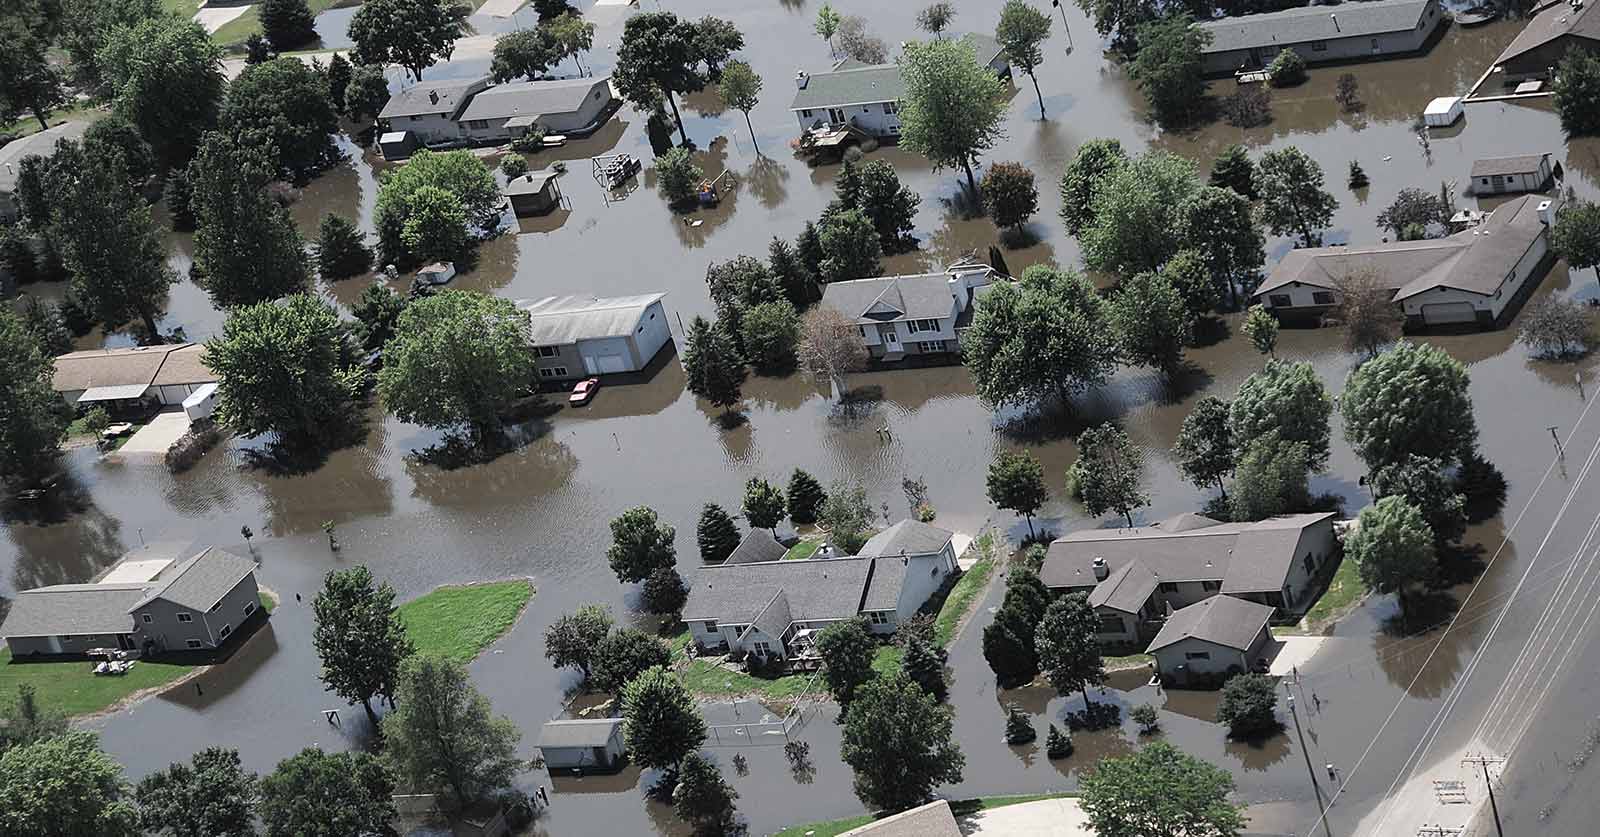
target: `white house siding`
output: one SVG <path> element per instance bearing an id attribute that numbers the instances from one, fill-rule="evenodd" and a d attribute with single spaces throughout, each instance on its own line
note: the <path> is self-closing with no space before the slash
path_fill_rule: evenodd
<path id="1" fill-rule="evenodd" d="M 596 83 L 577 110 L 560 113 L 539 114 L 535 122 L 549 134 L 578 131 L 589 126 L 611 100 L 609 83 Z M 516 115 L 514 113 L 491 119 L 473 120 L 458 122 L 460 133 L 475 141 L 509 140 L 525 133 L 523 128 L 508 129 L 505 123 Z"/>
<path id="2" fill-rule="evenodd" d="M 395 117 L 389 120 L 391 130 L 410 132 L 426 144 L 444 142 L 461 138 L 463 134 L 460 126 L 450 118 L 451 113 L 434 113 L 419 115 Z"/>
<path id="3" fill-rule="evenodd" d="M 1292 609 L 1297 609 L 1306 604 L 1304 600 L 1315 574 L 1325 563 L 1334 551 L 1334 541 L 1332 521 L 1331 517 L 1302 530 L 1293 561 L 1288 573 L 1285 584 L 1291 594 L 1286 604 Z M 1307 557 L 1311 558 L 1311 568 L 1307 567 Z"/>
<path id="4" fill-rule="evenodd" d="M 631 371 L 635 368 L 632 357 L 632 353 L 628 336 L 583 340 L 578 345 L 578 350 L 581 356 L 583 370 L 589 375 L 610 374 Z"/>
<path id="5" fill-rule="evenodd" d="M 829 123 L 841 121 L 846 122 L 867 133 L 879 137 L 900 135 L 901 123 L 898 113 L 887 113 L 888 109 L 897 111 L 897 106 L 889 101 L 827 108 L 819 108 L 795 111 L 801 130 L 808 130 L 818 121 Z"/>
<path id="6" fill-rule="evenodd" d="M 954 569 L 954 561 L 951 546 L 947 544 L 943 552 L 932 555 L 915 556 L 909 559 L 896 610 L 897 622 L 902 622 L 915 615 L 918 611 L 939 588 Z"/>
<path id="7" fill-rule="evenodd" d="M 1535 272 L 1549 252 L 1548 232 L 1538 236 L 1512 269 L 1495 293 L 1486 295 L 1445 287 L 1435 288 L 1403 300 L 1403 310 L 1408 322 L 1425 324 L 1423 306 L 1457 303 L 1470 303 L 1477 313 L 1478 322 L 1485 325 L 1499 323 L 1510 305 L 1519 298 L 1534 277 Z"/>
<path id="8" fill-rule="evenodd" d="M 1265 308 L 1281 313 L 1290 313 L 1303 309 L 1320 311 L 1337 306 L 1340 300 L 1339 293 L 1333 289 L 1294 282 L 1264 293 L 1260 301 Z M 1318 294 L 1325 294 L 1323 301 L 1318 301 Z"/>
<path id="9" fill-rule="evenodd" d="M 1236 649 L 1229 648 L 1196 638 L 1186 638 L 1153 652 L 1159 673 L 1175 677 L 1182 666 L 1187 673 L 1201 675 L 1225 674 L 1232 666 L 1245 671 L 1249 670 L 1246 654 Z M 1188 654 L 1207 654 L 1207 659 L 1189 658 Z"/>
<path id="10" fill-rule="evenodd" d="M 634 363 L 634 371 L 645 368 L 671 337 L 670 329 L 662 304 L 658 301 L 648 306 L 635 330 L 633 341 L 635 350 Z"/>
<path id="11" fill-rule="evenodd" d="M 1155 593 L 1156 601 L 1170 605 L 1175 611 L 1208 598 L 1220 592 L 1220 581 L 1211 584 L 1211 589 L 1207 589 L 1207 583 L 1199 581 L 1183 581 L 1179 582 L 1163 582 Z"/>
<path id="12" fill-rule="evenodd" d="M 942 351 L 953 352 L 959 350 L 954 326 L 955 320 L 954 303 L 952 299 L 952 314 L 947 317 L 934 318 L 937 327 L 934 331 L 922 330 L 912 333 L 910 321 L 900 320 L 886 323 L 858 324 L 858 330 L 862 335 L 863 342 L 872 357 L 881 357 L 892 352 L 908 354 L 939 353 L 937 349 L 931 348 L 924 350 L 921 344 L 941 341 L 944 347 Z M 884 337 L 889 331 L 895 335 L 895 341 L 889 342 Z"/>
<path id="13" fill-rule="evenodd" d="M 1443 19 L 1437 3 L 1430 3 L 1423 13 L 1419 28 L 1413 30 L 1289 44 L 1277 44 L 1251 49 L 1243 49 L 1203 54 L 1201 71 L 1206 75 L 1228 75 L 1244 67 L 1264 70 L 1283 48 L 1293 49 L 1309 64 L 1360 60 L 1389 55 L 1400 55 L 1420 51 Z"/>
<path id="14" fill-rule="evenodd" d="M 183 384 L 163 385 L 158 387 L 160 404 L 167 406 L 181 406 L 186 398 L 205 384 Z"/>

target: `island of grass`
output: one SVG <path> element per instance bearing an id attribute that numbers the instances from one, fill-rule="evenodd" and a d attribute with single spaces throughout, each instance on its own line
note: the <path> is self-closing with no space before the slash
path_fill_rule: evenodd
<path id="1" fill-rule="evenodd" d="M 418 653 L 441 656 L 460 663 L 469 662 L 512 627 L 533 595 L 534 589 L 529 579 L 512 580 L 443 587 L 399 606 L 397 614 Z"/>
<path id="2" fill-rule="evenodd" d="M 950 805 L 953 815 L 959 818 L 981 811 L 1014 805 L 1051 799 L 1074 797 L 1076 793 L 1062 792 L 1040 794 L 996 796 L 951 801 Z M 878 818 L 869 814 L 836 820 L 792 826 L 776 833 L 773 837 L 833 837 L 871 823 Z"/>
<path id="3" fill-rule="evenodd" d="M 9 649 L 0 649 L 0 701 L 13 701 L 20 685 L 29 684 L 34 688 L 39 703 L 72 718 L 105 712 L 143 693 L 154 693 L 204 667 L 190 664 L 140 660 L 126 674 L 118 676 L 96 676 L 87 660 L 52 662 L 13 662 Z M 258 595 L 262 606 L 270 614 L 277 600 L 265 591 Z"/>

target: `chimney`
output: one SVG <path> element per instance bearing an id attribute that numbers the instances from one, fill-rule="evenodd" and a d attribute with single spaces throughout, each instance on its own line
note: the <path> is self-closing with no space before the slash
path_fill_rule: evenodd
<path id="1" fill-rule="evenodd" d="M 438 94 L 436 90 L 430 90 L 428 95 L 431 104 L 437 104 L 439 100 Z"/>
<path id="2" fill-rule="evenodd" d="M 1095 557 L 1092 562 L 1092 568 L 1096 581 L 1104 581 L 1109 575 L 1109 569 L 1106 560 L 1102 557 Z"/>
<path id="3" fill-rule="evenodd" d="M 806 89 L 809 79 L 809 75 L 803 70 L 797 70 L 795 77 L 796 88 L 802 90 Z"/>
<path id="4" fill-rule="evenodd" d="M 526 179 L 526 182 L 532 183 L 534 178 L 533 177 L 533 172 L 529 172 L 524 175 Z"/>
<path id="5" fill-rule="evenodd" d="M 1553 201 L 1547 199 L 1540 202 L 1537 207 L 1537 211 L 1540 219 L 1547 226 L 1553 227 L 1555 220 L 1555 215 Z"/>
<path id="6" fill-rule="evenodd" d="M 1330 13 L 1329 17 L 1333 23 L 1336 29 L 1336 32 L 1343 32 L 1339 25 L 1336 14 Z"/>

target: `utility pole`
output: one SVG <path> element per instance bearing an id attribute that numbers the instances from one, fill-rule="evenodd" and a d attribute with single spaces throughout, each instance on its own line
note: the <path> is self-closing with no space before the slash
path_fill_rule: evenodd
<path id="1" fill-rule="evenodd" d="M 1068 40 L 1067 53 L 1070 54 L 1073 49 L 1072 38 L 1064 6 L 1062 4 L 1061 0 L 1052 0 L 1052 5 L 1057 8 L 1061 15 Z"/>
<path id="2" fill-rule="evenodd" d="M 1548 426 L 1547 429 L 1551 434 L 1559 456 L 1564 460 L 1564 448 L 1557 432 L 1558 426 Z"/>
<path id="3" fill-rule="evenodd" d="M 1331 830 L 1327 815 L 1327 810 L 1322 797 L 1319 784 L 1309 756 L 1309 751 L 1306 745 L 1304 736 L 1298 721 L 1295 698 L 1291 691 L 1287 697 L 1287 702 L 1291 715 L 1311 782 L 1314 790 L 1325 837 L 1332 837 Z"/>
<path id="4" fill-rule="evenodd" d="M 1498 765 L 1504 764 L 1506 760 L 1500 757 L 1478 755 L 1464 758 L 1461 763 L 1463 766 L 1476 765 L 1481 768 L 1485 782 L 1498 837 L 1504 837 L 1496 800 L 1493 789 L 1493 781 L 1488 772 L 1488 766 L 1492 763 Z"/>

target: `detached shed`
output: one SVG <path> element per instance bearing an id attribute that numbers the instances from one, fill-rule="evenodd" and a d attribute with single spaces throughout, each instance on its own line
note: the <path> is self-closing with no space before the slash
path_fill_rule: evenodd
<path id="1" fill-rule="evenodd" d="M 621 717 L 601 719 L 574 719 L 548 721 L 541 729 L 538 745 L 549 770 L 597 770 L 606 771 L 620 769 L 624 761 L 624 752 Z"/>
<path id="2" fill-rule="evenodd" d="M 1464 105 L 1461 97 L 1439 97 L 1430 101 L 1424 112 L 1425 124 L 1430 127 L 1448 127 L 1464 116 Z"/>
<path id="3" fill-rule="evenodd" d="M 1472 192 L 1477 195 L 1542 191 L 1553 178 L 1553 170 L 1549 152 L 1530 155 L 1486 158 L 1475 161 L 1471 170 Z"/>
<path id="4" fill-rule="evenodd" d="M 541 215 L 549 213 L 559 206 L 562 197 L 557 180 L 557 173 L 549 169 L 535 172 L 530 172 L 510 180 L 502 190 L 502 195 L 508 199 L 516 216 Z"/>

